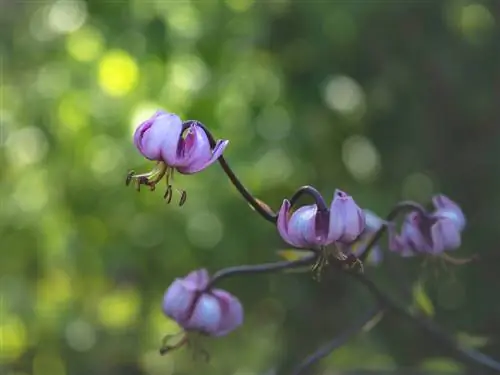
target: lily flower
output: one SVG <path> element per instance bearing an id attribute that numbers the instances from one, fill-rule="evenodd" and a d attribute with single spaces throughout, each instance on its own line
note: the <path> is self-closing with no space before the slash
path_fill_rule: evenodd
<path id="1" fill-rule="evenodd" d="M 172 187 L 171 182 L 175 170 L 184 175 L 197 173 L 205 169 L 215 162 L 221 156 L 229 141 L 225 140 L 218 140 L 212 148 L 209 140 L 204 130 L 195 121 L 184 124 L 178 115 L 158 110 L 154 115 L 139 125 L 134 134 L 134 144 L 140 153 L 149 160 L 156 161 L 157 165 L 152 171 L 142 174 L 129 173 L 126 181 L 127 185 L 134 180 L 139 191 L 141 185 L 148 185 L 152 191 L 165 176 L 167 189 L 164 197 L 169 204 L 172 197 Z M 186 201 L 186 191 L 175 189 L 181 194 L 180 206 Z"/>

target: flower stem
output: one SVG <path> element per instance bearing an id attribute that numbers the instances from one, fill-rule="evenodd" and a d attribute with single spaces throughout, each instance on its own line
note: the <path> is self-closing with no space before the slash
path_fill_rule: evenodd
<path id="1" fill-rule="evenodd" d="M 299 375 L 310 368 L 315 363 L 327 356 L 336 349 L 343 345 L 352 337 L 357 334 L 370 324 L 375 318 L 384 313 L 383 307 L 378 306 L 369 310 L 355 321 L 351 326 L 328 342 L 326 343 L 313 353 L 304 359 L 291 373 L 291 375 Z"/>
<path id="2" fill-rule="evenodd" d="M 295 205 L 302 195 L 310 195 L 314 199 L 319 211 L 324 212 L 328 211 L 328 208 L 324 199 L 317 189 L 311 186 L 307 185 L 299 188 L 290 199 L 291 208 Z"/>
<path id="3" fill-rule="evenodd" d="M 494 370 L 496 373 L 500 373 L 500 362 L 476 350 L 462 346 L 450 335 L 444 331 L 433 321 L 424 317 L 414 315 L 399 305 L 378 288 L 375 283 L 362 274 L 352 272 L 343 270 L 354 279 L 366 287 L 371 294 L 376 298 L 381 306 L 391 312 L 401 316 L 413 322 L 423 330 L 429 334 L 435 340 L 439 342 L 453 353 L 455 358 L 468 365 L 475 368 L 481 367 L 484 369 Z"/>
<path id="4" fill-rule="evenodd" d="M 228 177 L 231 182 L 243 197 L 263 218 L 272 223 L 276 223 L 277 217 L 276 213 L 271 211 L 267 208 L 260 204 L 254 196 L 250 192 L 242 183 L 235 174 L 232 170 L 223 156 L 221 155 L 218 160 L 221 167 Z M 209 130 L 201 123 L 195 120 L 189 120 L 183 123 L 184 128 L 194 124 L 195 124 L 205 132 L 212 148 L 215 147 L 216 142 L 213 136 Z"/>
<path id="5" fill-rule="evenodd" d="M 298 268 L 303 266 L 312 265 L 317 260 L 318 254 L 312 254 L 312 255 L 293 261 L 284 261 L 254 265 L 245 265 L 225 268 L 215 273 L 205 289 L 208 290 L 211 288 L 217 283 L 226 278 L 239 275 L 257 274 L 278 272 L 284 270 Z"/>
<path id="6" fill-rule="evenodd" d="M 397 204 L 390 212 L 386 217 L 386 221 L 390 222 L 396 218 L 400 213 L 407 211 L 417 211 L 423 215 L 427 217 L 427 212 L 423 206 L 415 202 L 411 201 L 402 201 Z M 380 239 L 387 229 L 387 224 L 383 224 L 379 229 L 372 237 L 359 257 L 358 257 L 361 262 L 365 261 L 368 257 L 370 252 L 374 246 Z"/>

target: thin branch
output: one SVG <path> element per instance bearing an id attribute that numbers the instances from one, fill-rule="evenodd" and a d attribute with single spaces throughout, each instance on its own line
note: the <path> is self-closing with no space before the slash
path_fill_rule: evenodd
<path id="1" fill-rule="evenodd" d="M 295 261 L 284 261 L 254 265 L 245 265 L 226 268 L 219 271 L 214 274 L 210 282 L 206 288 L 207 290 L 214 286 L 217 283 L 226 278 L 239 275 L 270 273 L 297 268 L 314 264 L 317 260 L 319 254 L 313 254 Z"/>
<path id="2" fill-rule="evenodd" d="M 427 213 L 423 206 L 415 202 L 409 201 L 402 201 L 397 204 L 390 212 L 387 216 L 385 220 L 389 222 L 393 220 L 401 213 L 407 211 L 417 211 L 426 217 Z M 387 224 L 383 224 L 380 228 L 372 237 L 371 239 L 365 247 L 365 249 L 359 257 L 359 260 L 364 261 L 368 258 L 370 252 L 374 246 L 380 239 L 387 229 Z"/>
<path id="3" fill-rule="evenodd" d="M 478 351 L 471 348 L 466 348 L 461 345 L 446 332 L 439 327 L 436 323 L 429 319 L 419 316 L 415 316 L 399 305 L 395 302 L 378 288 L 375 283 L 362 274 L 345 271 L 349 275 L 362 284 L 372 293 L 383 307 L 411 321 L 416 324 L 444 346 L 450 349 L 454 354 L 456 359 L 473 367 L 482 367 L 500 373 L 500 363 L 492 358 Z"/>
<path id="4" fill-rule="evenodd" d="M 343 345 L 352 337 L 360 332 L 367 326 L 380 314 L 383 314 L 384 310 L 379 306 L 378 306 L 369 310 L 355 321 L 351 326 L 333 339 L 322 346 L 316 351 L 310 355 L 292 371 L 290 375 L 299 375 L 306 371 L 315 363 L 332 353 L 334 350 Z"/>

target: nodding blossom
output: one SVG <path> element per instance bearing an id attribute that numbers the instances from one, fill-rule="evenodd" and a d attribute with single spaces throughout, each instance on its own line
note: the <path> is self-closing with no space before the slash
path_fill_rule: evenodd
<path id="1" fill-rule="evenodd" d="M 142 174 L 128 173 L 127 184 L 134 180 L 138 188 L 142 185 L 147 185 L 153 190 L 155 186 L 165 176 L 167 183 L 167 191 L 164 198 L 170 202 L 172 191 L 171 181 L 174 171 L 184 174 L 192 174 L 197 173 L 205 169 L 215 162 L 221 156 L 229 141 L 225 140 L 219 140 L 212 145 L 209 138 L 200 124 L 195 121 L 183 123 L 178 115 L 158 110 L 154 115 L 139 125 L 134 134 L 134 143 L 139 152 L 146 158 L 157 162 L 156 166 L 151 172 Z M 181 205 L 185 199 L 185 191 L 178 190 L 181 195 Z"/>
<path id="2" fill-rule="evenodd" d="M 212 289 L 206 290 L 210 280 L 208 272 L 204 269 L 200 269 L 189 273 L 186 277 L 177 279 L 172 283 L 164 294 L 163 305 L 163 313 L 174 320 L 186 331 L 196 331 L 211 336 L 225 336 L 243 323 L 243 308 L 239 300 L 231 294 L 221 289 Z"/>
<path id="3" fill-rule="evenodd" d="M 419 212 L 413 212 L 408 214 L 405 218 L 399 234 L 393 227 L 389 227 L 389 249 L 404 256 L 411 256 L 419 254 L 431 254 L 436 255 L 448 250 L 453 250 L 457 248 L 461 245 L 461 232 L 465 228 L 466 222 L 465 216 L 459 206 L 444 195 L 438 195 L 432 198 L 435 210 L 427 215 Z"/>
<path id="4" fill-rule="evenodd" d="M 320 210 L 316 204 L 303 206 L 292 212 L 290 201 L 285 199 L 278 214 L 277 223 L 278 230 L 284 241 L 293 246 L 299 248 L 312 248 L 323 247 L 335 242 L 346 244 L 353 242 L 361 234 L 365 227 L 365 216 L 363 212 L 354 201 L 352 197 L 340 190 L 336 190 L 330 207 L 325 210 Z"/>

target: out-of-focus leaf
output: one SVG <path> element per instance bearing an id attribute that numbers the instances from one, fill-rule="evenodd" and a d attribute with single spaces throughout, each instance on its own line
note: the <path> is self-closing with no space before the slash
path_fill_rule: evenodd
<path id="1" fill-rule="evenodd" d="M 485 346 L 489 343 L 491 342 L 491 338 L 483 336 L 471 335 L 467 333 L 462 332 L 457 335 L 457 339 L 459 343 L 465 346 L 473 347 L 476 348 L 480 348 Z"/>
<path id="2" fill-rule="evenodd" d="M 434 306 L 432 302 L 426 293 L 424 288 L 421 282 L 417 282 L 413 288 L 413 296 L 414 306 L 420 311 L 429 316 L 433 316 L 435 312 Z"/>
<path id="3" fill-rule="evenodd" d="M 462 373 L 463 369 L 461 365 L 455 361 L 447 358 L 432 358 L 434 359 L 429 359 L 423 362 L 420 367 L 424 370 L 429 371 L 436 371 L 445 372 L 448 374 L 457 374 Z"/>

